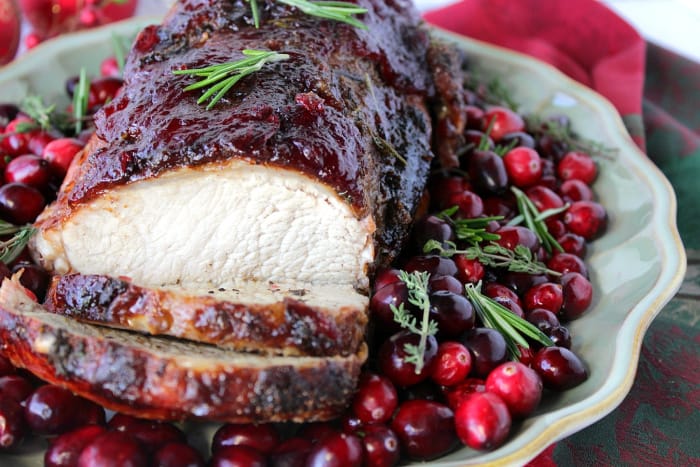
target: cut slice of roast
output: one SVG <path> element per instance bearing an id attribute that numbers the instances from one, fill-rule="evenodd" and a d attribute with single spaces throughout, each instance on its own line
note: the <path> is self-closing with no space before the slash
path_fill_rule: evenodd
<path id="1" fill-rule="evenodd" d="M 445 82 L 452 58 L 442 49 L 431 47 L 429 37 L 410 1 L 358 0 L 369 11 L 360 17 L 367 29 L 313 17 L 279 3 L 265 4 L 259 30 L 251 25 L 249 3 L 226 0 L 185 0 L 178 3 L 162 25 L 148 27 L 138 35 L 126 65 L 124 91 L 96 115 L 96 136 L 70 170 L 55 203 L 40 217 L 32 246 L 34 257 L 49 270 L 62 274 L 73 272 L 129 277 L 142 286 L 226 287 L 240 281 L 347 285 L 366 291 L 372 269 L 386 264 L 396 256 L 419 206 L 432 157 L 430 102 L 439 101 L 428 58 L 440 64 L 440 83 Z M 243 79 L 209 110 L 196 102 L 203 92 L 183 90 L 197 79 L 187 75 L 173 75 L 173 71 L 239 60 L 244 49 L 270 50 L 290 55 L 290 59 L 274 63 Z M 453 103 L 455 87 L 439 85 Z M 455 106 L 445 103 L 439 118 L 446 118 Z"/>
<path id="2" fill-rule="evenodd" d="M 349 356 L 358 352 L 363 343 L 366 321 L 367 297 L 356 293 L 350 286 L 311 286 L 288 290 L 272 284 L 247 285 L 240 288 L 184 291 L 179 288 L 151 288 L 141 287 L 122 279 L 100 276 L 70 274 L 55 277 L 48 292 L 44 305 L 49 311 L 83 321 L 138 331 L 154 335 L 166 335 L 206 343 L 237 350 L 271 354 L 320 356 L 331 355 Z"/>
<path id="3" fill-rule="evenodd" d="M 5 279 L 0 290 L 0 339 L 2 352 L 15 366 L 26 369 L 49 383 L 60 385 L 109 409 L 141 417 L 165 420 L 202 419 L 240 423 L 326 420 L 339 416 L 351 398 L 361 366 L 366 357 L 366 347 L 362 346 L 357 354 L 346 357 L 275 357 L 238 353 L 207 345 L 157 337 L 146 337 L 140 334 L 81 323 L 73 319 L 47 312 L 29 297 L 16 279 Z"/>

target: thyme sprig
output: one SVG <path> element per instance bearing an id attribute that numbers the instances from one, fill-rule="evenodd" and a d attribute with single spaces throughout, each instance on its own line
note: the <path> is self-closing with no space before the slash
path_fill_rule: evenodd
<path id="1" fill-rule="evenodd" d="M 457 205 L 444 210 L 437 214 L 438 217 L 448 222 L 452 227 L 455 233 L 456 238 L 472 245 L 476 245 L 486 241 L 495 241 L 501 238 L 499 235 L 487 231 L 486 228 L 491 221 L 499 221 L 504 218 L 501 216 L 496 216 L 465 219 L 453 219 L 452 217 L 458 210 Z"/>
<path id="2" fill-rule="evenodd" d="M 22 122 L 16 129 L 16 133 L 30 132 L 39 129 L 46 131 L 52 129 L 56 129 L 64 133 L 71 129 L 72 123 L 69 115 L 65 113 L 56 111 L 56 104 L 46 105 L 41 97 L 36 95 L 28 95 L 22 101 L 20 105 L 21 110 L 31 118 L 34 122 Z"/>
<path id="3" fill-rule="evenodd" d="M 423 248 L 425 252 L 435 252 L 444 257 L 450 257 L 461 254 L 470 259 L 475 259 L 484 265 L 489 267 L 506 269 L 512 272 L 520 272 L 530 274 L 547 274 L 560 277 L 561 273 L 550 269 L 545 265 L 534 258 L 531 250 L 523 245 L 518 245 L 512 250 L 504 247 L 496 243 L 492 242 L 484 246 L 477 245 L 473 245 L 465 249 L 458 249 L 453 242 L 448 241 L 443 244 L 433 239 L 427 241 Z"/>
<path id="4" fill-rule="evenodd" d="M 512 359 L 519 359 L 521 350 L 517 347 L 530 348 L 526 336 L 546 346 L 554 345 L 551 339 L 535 326 L 512 312 L 491 298 L 481 293 L 481 281 L 476 285 L 469 283 L 465 286 L 466 294 L 476 311 L 484 326 L 494 329 L 501 333 L 505 339 L 508 351 Z"/>
<path id="5" fill-rule="evenodd" d="M 86 70 L 83 66 L 80 71 L 78 84 L 74 90 L 73 99 L 73 114 L 75 125 L 75 133 L 78 134 L 83 130 L 83 118 L 87 115 L 90 83 L 89 79 L 88 79 Z"/>
<path id="6" fill-rule="evenodd" d="M 590 139 L 584 138 L 574 132 L 570 126 L 555 119 L 550 119 L 544 120 L 538 116 L 527 116 L 526 121 L 528 128 L 531 132 L 547 135 L 553 139 L 561 142 L 565 144 L 569 150 L 585 152 L 592 156 L 608 158 L 612 158 L 618 153 L 618 149 L 609 147 L 598 141 Z"/>
<path id="7" fill-rule="evenodd" d="M 320 1 L 298 0 L 275 0 L 281 3 L 296 8 L 308 15 L 340 22 L 344 22 L 360 29 L 368 29 L 361 21 L 354 17 L 354 15 L 366 13 L 368 10 L 350 2 L 340 1 Z M 260 23 L 260 9 L 257 0 L 248 0 L 251 7 L 251 11 L 255 27 L 259 29 Z"/>
<path id="8" fill-rule="evenodd" d="M 188 91 L 209 87 L 207 91 L 196 101 L 199 105 L 208 100 L 207 110 L 211 109 L 233 86 L 244 77 L 260 70 L 267 64 L 289 59 L 290 55 L 271 51 L 247 49 L 242 51 L 245 58 L 232 62 L 228 62 L 195 69 L 173 70 L 174 75 L 190 75 L 203 78 L 199 81 L 184 88 Z"/>
<path id="9" fill-rule="evenodd" d="M 17 258 L 27 244 L 29 240 L 36 230 L 32 225 L 17 226 L 4 221 L 0 219 L 0 236 L 11 236 L 10 238 L 0 241 L 0 262 L 9 263 Z"/>
<path id="10" fill-rule="evenodd" d="M 512 186 L 511 190 L 514 194 L 516 198 L 516 203 L 520 214 L 509 223 L 513 226 L 523 222 L 529 229 L 533 231 L 547 252 L 552 253 L 553 249 L 563 253 L 563 248 L 551 234 L 545 222 L 547 218 L 565 211 L 569 206 L 568 204 L 556 209 L 550 209 L 541 213 L 532 201 L 528 198 L 526 194 L 516 187 Z"/>
<path id="11" fill-rule="evenodd" d="M 437 323 L 429 318 L 430 304 L 428 290 L 429 273 L 416 271 L 409 273 L 400 270 L 399 279 L 406 284 L 408 291 L 408 302 L 416 306 L 422 314 L 420 325 L 416 318 L 407 311 L 402 303 L 397 307 L 392 304 L 390 307 L 394 315 L 394 320 L 402 327 L 419 336 L 420 340 L 417 346 L 409 343 L 405 344 L 404 350 L 406 354 L 405 361 L 414 365 L 416 375 L 422 371 L 425 363 L 424 358 L 428 337 L 436 334 L 438 330 Z"/>

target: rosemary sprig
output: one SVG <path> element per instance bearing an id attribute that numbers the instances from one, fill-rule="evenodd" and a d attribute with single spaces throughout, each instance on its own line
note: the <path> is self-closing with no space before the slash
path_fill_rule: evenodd
<path id="1" fill-rule="evenodd" d="M 73 115 L 75 123 L 75 133 L 78 134 L 83 130 L 83 118 L 87 115 L 89 94 L 90 82 L 87 77 L 87 73 L 84 67 L 82 67 L 80 72 L 78 85 L 75 87 L 73 98 Z"/>
<path id="2" fill-rule="evenodd" d="M 350 2 L 340 1 L 320 1 L 298 0 L 275 0 L 281 3 L 296 8 L 308 15 L 340 22 L 344 22 L 360 29 L 368 29 L 361 21 L 354 17 L 354 15 L 366 13 L 368 10 Z M 255 27 L 259 29 L 260 21 L 260 11 L 256 0 L 247 0 L 251 7 L 251 12 Z"/>
<path id="3" fill-rule="evenodd" d="M 486 241 L 495 241 L 499 239 L 500 235 L 486 231 L 489 222 L 502 220 L 503 216 L 496 216 L 465 219 L 453 219 L 452 217 L 458 210 L 457 205 L 444 210 L 437 214 L 438 217 L 448 222 L 453 228 L 456 238 L 472 245 L 476 245 Z"/>
<path id="4" fill-rule="evenodd" d="M 125 38 L 116 34 L 117 33 L 112 33 L 111 39 L 112 43 L 112 47 L 114 54 L 116 60 L 120 71 L 123 72 L 127 53 L 127 47 L 125 44 Z"/>
<path id="5" fill-rule="evenodd" d="M 0 220 L 0 235 L 4 236 L 11 235 L 10 239 L 0 241 L 0 262 L 9 263 L 16 259 L 27 244 L 29 240 L 36 230 L 32 225 L 17 226 Z"/>
<path id="6" fill-rule="evenodd" d="M 424 366 L 424 357 L 428 337 L 436 334 L 438 330 L 437 323 L 429 318 L 430 304 L 428 293 L 428 287 L 429 273 L 416 271 L 409 274 L 405 271 L 400 271 L 399 279 L 406 284 L 408 291 L 408 302 L 418 307 L 422 315 L 421 323 L 419 327 L 416 317 L 406 311 L 402 302 L 397 308 L 393 303 L 390 307 L 394 315 L 394 320 L 402 327 L 421 337 L 417 346 L 409 343 L 405 344 L 404 350 L 406 353 L 405 362 L 414 364 L 416 374 L 420 373 Z"/>
<path id="7" fill-rule="evenodd" d="M 394 147 L 394 146 L 385 139 L 379 136 L 375 133 L 373 133 L 372 136 L 374 143 L 381 152 L 390 154 L 393 157 L 401 162 L 404 166 L 407 165 L 407 161 Z"/>
<path id="8" fill-rule="evenodd" d="M 30 132 L 39 129 L 46 131 L 52 129 L 56 129 L 64 133 L 71 128 L 72 122 L 69 116 L 65 113 L 56 111 L 56 105 L 46 105 L 41 97 L 34 95 L 29 95 L 24 98 L 20 105 L 21 110 L 31 118 L 34 122 L 23 122 L 15 129 L 15 133 L 21 133 Z"/>
<path id="9" fill-rule="evenodd" d="M 548 268 L 542 263 L 536 260 L 529 248 L 522 245 L 518 245 L 512 250 L 492 242 L 485 246 L 475 245 L 469 247 L 465 249 L 458 249 L 453 242 L 445 242 L 446 247 L 438 241 L 433 239 L 426 242 L 424 246 L 424 252 L 433 252 L 437 251 L 442 257 L 450 257 L 460 254 L 469 259 L 475 259 L 486 266 L 497 268 L 503 268 L 513 272 L 520 272 L 530 274 L 547 274 L 560 277 L 561 273 Z"/>
<path id="10" fill-rule="evenodd" d="M 242 51 L 245 58 L 236 61 L 213 65 L 207 67 L 194 69 L 174 70 L 173 75 L 191 75 L 203 78 L 199 81 L 186 87 L 185 91 L 195 90 L 206 87 L 210 88 L 197 100 L 198 105 L 211 99 L 206 108 L 210 109 L 242 78 L 262 69 L 266 64 L 286 60 L 291 57 L 287 54 L 283 54 L 271 51 L 247 49 Z"/>
<path id="11" fill-rule="evenodd" d="M 543 120 L 537 116 L 530 116 L 525 119 L 529 130 L 536 133 L 548 135 L 554 139 L 563 143 L 571 150 L 585 152 L 592 156 L 611 158 L 618 153 L 618 149 L 606 146 L 601 142 L 590 139 L 584 138 L 574 132 L 571 127 L 560 122 L 554 119 Z"/>
<path id="12" fill-rule="evenodd" d="M 526 194 L 516 187 L 512 186 L 511 190 L 515 195 L 518 208 L 520 215 L 513 219 L 509 224 L 516 225 L 522 222 L 531 230 L 533 231 L 547 252 L 550 253 L 554 250 L 561 252 L 565 251 L 554 237 L 549 233 L 548 228 L 545 222 L 546 218 L 564 211 L 569 208 L 566 204 L 562 208 L 556 209 L 551 209 L 541 213 L 539 211 L 532 201 L 528 198 Z"/>
<path id="13" fill-rule="evenodd" d="M 466 293 L 484 326 L 497 330 L 502 334 L 506 341 L 507 348 L 512 359 L 517 359 L 521 356 L 518 347 L 529 348 L 529 344 L 524 337 L 528 337 L 546 346 L 554 345 L 550 338 L 532 324 L 516 315 L 499 303 L 487 296 L 481 293 L 481 281 L 476 285 L 469 283 L 465 286 Z"/>

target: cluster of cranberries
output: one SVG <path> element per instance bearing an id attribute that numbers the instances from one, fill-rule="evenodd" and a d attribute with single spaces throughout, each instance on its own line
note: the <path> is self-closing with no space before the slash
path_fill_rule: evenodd
<path id="1" fill-rule="evenodd" d="M 606 214 L 590 187 L 597 175 L 597 166 L 588 154 L 551 135 L 547 126 L 569 127 L 566 117 L 551 118 L 529 128 L 520 115 L 506 107 L 485 105 L 477 92 L 469 92 L 468 123 L 457 169 L 436 168 L 429 182 L 430 213 L 416 222 L 406 249 L 394 267 L 377 273 L 370 303 L 372 322 L 369 359 L 350 407 L 340 420 L 296 426 L 225 424 L 214 434 L 208 466 L 392 466 L 404 460 L 431 460 L 465 445 L 478 450 L 494 449 L 506 441 L 513 423 L 533 413 L 546 393 L 566 390 L 584 382 L 588 375 L 585 365 L 572 350 L 572 337 L 566 324 L 586 311 L 593 297 L 584 260 L 587 244 L 605 230 Z M 129 465 L 204 466 L 203 454 L 189 445 L 183 432 L 173 424 L 147 421 L 117 413 L 107 422 L 103 408 L 55 386 L 43 385 L 12 367 L 0 354 L 0 451 L 14 449 L 31 433 L 49 437 L 45 466 Z M 35 122 L 11 103 L 0 105 L 0 163 L 5 181 L 0 190 L 0 218 L 14 224 L 31 223 L 54 195 L 73 157 L 82 148 L 93 130 L 68 135 L 26 126 Z M 526 248 L 548 271 L 533 274 L 487 265 L 460 252 L 448 257 L 423 247 L 428 241 L 462 250 L 470 244 L 458 234 L 459 220 L 488 218 L 486 230 L 497 246 L 511 250 Z M 549 347 L 527 337 L 528 346 L 518 345 L 514 354 L 510 337 L 485 324 L 464 290 L 468 284 L 478 285 L 480 292 L 531 324 L 554 343 Z M 409 287 L 401 278 L 401 271 L 428 273 L 429 320 L 437 324 L 437 333 L 426 337 L 420 372 L 406 349 L 419 344 L 420 336 L 399 326 L 394 310 L 401 305 L 420 322 L 422 311 L 409 301 Z M 114 58 L 102 63 L 102 77 L 90 83 L 89 114 L 115 96 L 122 84 Z M 548 232 L 562 248 L 546 249 L 535 232 L 512 220 L 519 215 L 517 189 L 542 213 L 550 213 L 544 220 Z M 23 283 L 41 299 L 45 291 L 49 276 L 24 255 L 8 267 L 0 263 L 0 276 L 24 268 Z M 66 82 L 67 94 L 72 95 L 77 79 Z M 438 214 L 451 209 L 449 217 Z"/>

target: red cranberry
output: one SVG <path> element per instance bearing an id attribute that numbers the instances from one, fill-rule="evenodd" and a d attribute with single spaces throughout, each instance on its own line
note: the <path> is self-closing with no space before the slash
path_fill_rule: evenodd
<path id="1" fill-rule="evenodd" d="M 588 275 L 587 267 L 581 258 L 573 254 L 564 252 L 555 254 L 547 261 L 547 267 L 562 274 L 565 274 L 569 272 L 578 272 L 587 278 Z"/>
<path id="2" fill-rule="evenodd" d="M 554 329 L 560 326 L 560 322 L 555 313 L 549 310 L 539 308 L 531 311 L 526 315 L 526 320 L 535 326 L 543 333 L 547 336 Z"/>
<path id="3" fill-rule="evenodd" d="M 507 360 L 507 350 L 506 341 L 501 333 L 491 328 L 476 328 L 466 333 L 463 339 L 463 343 L 470 351 L 473 357 L 472 362 L 473 373 L 477 376 L 486 377 L 491 370 Z"/>
<path id="4" fill-rule="evenodd" d="M 509 200 L 505 200 L 499 196 L 492 196 L 484 199 L 484 214 L 488 216 L 501 216 L 506 219 L 514 217 L 515 207 Z"/>
<path id="5" fill-rule="evenodd" d="M 108 431 L 99 435 L 84 447 L 78 458 L 77 467 L 92 467 L 96 466 L 109 467 L 144 467 L 148 466 L 148 457 L 139 442 L 134 438 L 126 433 L 118 431 Z"/>
<path id="6" fill-rule="evenodd" d="M 519 187 L 527 187 L 536 184 L 542 176 L 542 167 L 540 155 L 534 149 L 522 146 L 511 149 L 504 157 L 505 168 L 512 183 Z"/>
<path id="7" fill-rule="evenodd" d="M 519 354 L 518 361 L 526 366 L 531 367 L 532 363 L 534 360 L 535 351 L 530 347 L 523 347 L 519 344 L 516 344 L 518 349 Z"/>
<path id="8" fill-rule="evenodd" d="M 274 426 L 270 424 L 224 424 L 218 429 L 213 438 L 212 443 L 212 452 L 215 452 L 224 447 L 229 446 L 247 446 L 252 448 L 263 454 L 269 453 L 279 442 L 280 438 L 278 433 Z"/>
<path id="9" fill-rule="evenodd" d="M 385 425 L 377 424 L 373 424 L 364 428 L 364 435 L 362 439 L 363 451 L 363 466 L 370 467 L 389 467 L 398 464 L 400 457 L 400 447 L 399 440 L 395 432 Z"/>
<path id="10" fill-rule="evenodd" d="M 597 168 L 594 160 L 587 153 L 573 151 L 565 154 L 563 158 L 559 162 L 557 166 L 557 174 L 561 180 L 578 179 L 589 185 L 595 180 L 597 173 Z"/>
<path id="11" fill-rule="evenodd" d="M 537 407 L 541 399 L 543 387 L 541 379 L 535 371 L 520 362 L 506 362 L 492 371 L 486 379 L 486 390 L 499 396 L 506 404 L 510 413 L 513 418 L 523 418 L 531 414 Z"/>
<path id="12" fill-rule="evenodd" d="M 539 249 L 540 244 L 534 232 L 527 228 L 522 226 L 503 226 L 497 230 L 497 234 L 501 237 L 495 242 L 507 249 L 514 250 L 517 245 L 522 245 L 530 249 L 534 253 Z"/>
<path id="13" fill-rule="evenodd" d="M 568 202 L 583 201 L 593 201 L 594 195 L 592 190 L 589 185 L 582 181 L 577 179 L 571 179 L 563 182 L 559 188 L 559 192 L 562 198 Z"/>
<path id="14" fill-rule="evenodd" d="M 5 398 L 14 400 L 19 403 L 24 401 L 34 390 L 34 385 L 26 378 L 20 375 L 11 374 L 0 377 L 0 398 L 5 399 Z"/>
<path id="15" fill-rule="evenodd" d="M 362 465 L 363 448 L 360 439 L 356 436 L 343 433 L 339 433 L 315 444 L 310 452 L 306 462 L 306 467 L 358 467 Z"/>
<path id="16" fill-rule="evenodd" d="M 530 187 L 526 192 L 526 194 L 533 203 L 540 213 L 552 209 L 557 209 L 564 206 L 564 202 L 556 192 L 549 188 L 541 185 Z"/>
<path id="17" fill-rule="evenodd" d="M 80 455 L 84 448 L 107 430 L 103 426 L 93 425 L 86 425 L 58 436 L 50 441 L 50 445 L 44 456 L 44 463 L 45 467 L 74 467 L 77 463 Z"/>
<path id="18" fill-rule="evenodd" d="M 33 263 L 21 261 L 15 264 L 12 268 L 12 275 L 20 271 L 21 271 L 20 282 L 23 286 L 29 290 L 37 297 L 38 301 L 43 301 L 51 279 L 50 274 L 41 267 Z"/>
<path id="19" fill-rule="evenodd" d="M 457 277 L 463 284 L 470 283 L 476 284 L 483 279 L 485 272 L 484 266 L 476 259 L 470 259 L 463 255 L 455 255 L 454 260 L 457 267 Z"/>
<path id="20" fill-rule="evenodd" d="M 358 431 L 364 428 L 366 424 L 352 412 L 347 412 L 340 418 L 340 431 L 347 434 L 357 434 Z"/>
<path id="21" fill-rule="evenodd" d="M 428 240 L 435 240 L 443 244 L 448 241 L 454 241 L 455 238 L 453 229 L 448 222 L 434 215 L 430 215 L 416 222 L 412 230 L 412 242 L 416 251 L 423 252 L 423 248 Z"/>
<path id="22" fill-rule="evenodd" d="M 580 384 L 587 379 L 588 375 L 587 371 L 583 363 L 578 356 L 568 349 L 563 347 L 552 346 L 543 348 L 538 351 L 535 356 L 532 367 L 540 376 L 545 387 L 551 390 L 558 391 L 563 391 L 574 387 Z"/>
<path id="23" fill-rule="evenodd" d="M 362 422 L 367 423 L 383 423 L 389 420 L 393 414 L 398 404 L 398 397 L 397 392 L 391 381 L 387 377 L 372 373 L 364 373 L 360 378 L 357 391 L 354 397 L 352 404 L 353 411 Z"/>
<path id="24" fill-rule="evenodd" d="M 566 225 L 560 220 L 554 217 L 549 218 L 545 219 L 545 224 L 549 232 L 555 239 L 567 233 Z"/>
<path id="25" fill-rule="evenodd" d="M 557 241 L 566 253 L 573 254 L 581 258 L 585 258 L 587 251 L 587 247 L 586 240 L 582 236 L 571 233 L 566 233 L 557 239 Z"/>
<path id="26" fill-rule="evenodd" d="M 487 296 L 500 303 L 505 306 L 505 302 L 511 302 L 521 306 L 521 302 L 519 296 L 509 288 L 496 282 L 488 282 L 483 285 L 482 292 Z"/>
<path id="27" fill-rule="evenodd" d="M 16 157 L 21 155 L 30 153 L 29 142 L 33 135 L 37 134 L 39 130 L 22 131 L 22 126 L 31 125 L 35 124 L 32 119 L 25 116 L 18 116 L 5 127 L 5 137 L 0 140 L 0 152 L 12 157 Z"/>
<path id="28" fill-rule="evenodd" d="M 79 422 L 77 414 L 79 414 L 80 402 L 78 397 L 68 390 L 54 385 L 45 385 L 37 388 L 25 401 L 25 419 L 34 433 L 50 435 L 63 433 L 75 427 Z"/>
<path id="29" fill-rule="evenodd" d="M 467 105 L 464 109 L 466 113 L 467 117 L 467 127 L 470 129 L 481 129 L 483 126 L 483 119 L 485 114 L 483 109 L 474 105 Z"/>
<path id="30" fill-rule="evenodd" d="M 533 137 L 528 133 L 523 131 L 517 131 L 519 132 L 514 132 L 504 135 L 499 142 L 500 146 L 505 147 L 524 147 L 534 149 L 535 147 L 535 141 Z"/>
<path id="31" fill-rule="evenodd" d="M 591 201 L 578 201 L 571 204 L 564 215 L 564 222 L 570 232 L 581 236 L 588 240 L 593 240 L 602 234 L 606 227 L 607 221 L 607 215 L 605 209 L 598 203 Z"/>
<path id="32" fill-rule="evenodd" d="M 172 424 L 158 421 L 148 420 L 137 418 L 132 416 L 119 413 L 114 415 L 108 424 L 110 429 L 127 433 L 142 443 L 148 452 L 153 452 L 157 450 L 162 446 L 169 443 L 182 443 L 187 441 L 183 432 Z"/>
<path id="33" fill-rule="evenodd" d="M 563 293 L 563 304 L 559 315 L 566 320 L 570 320 L 575 319 L 582 315 L 588 308 L 592 301 L 593 288 L 589 280 L 585 278 L 582 274 L 575 272 L 571 272 L 564 274 L 561 278 L 561 282 Z"/>
<path id="34" fill-rule="evenodd" d="M 375 276 L 374 281 L 373 288 L 375 292 L 381 289 L 386 286 L 394 284 L 400 281 L 400 270 L 393 268 L 388 268 L 384 269 L 380 269 Z"/>
<path id="35" fill-rule="evenodd" d="M 55 139 L 55 136 L 44 131 L 32 135 L 28 143 L 28 147 L 32 155 L 41 156 L 43 153 L 43 151 L 48 144 Z"/>
<path id="36" fill-rule="evenodd" d="M 453 450 L 457 444 L 457 439 L 454 426 L 454 414 L 450 408 L 437 402 L 421 400 L 410 400 L 401 404 L 397 413 L 390 426 L 399 438 L 403 453 L 411 459 L 424 461 L 439 457 Z"/>
<path id="37" fill-rule="evenodd" d="M 474 392 L 486 392 L 485 380 L 478 378 L 466 378 L 466 379 L 454 386 L 447 386 L 442 388 L 443 395 L 449 406 L 454 412 L 460 404 Z"/>
<path id="38" fill-rule="evenodd" d="M 458 193 L 469 189 L 469 184 L 462 176 L 438 176 L 430 177 L 429 184 L 429 191 L 431 195 L 431 203 L 439 210 L 451 207 L 448 203 L 448 198 L 454 193 Z"/>
<path id="39" fill-rule="evenodd" d="M 45 200 L 41 192 L 34 188 L 24 184 L 16 183 L 11 183 L 0 187 L 0 216 L 9 222 L 18 225 L 33 222 L 45 207 Z"/>
<path id="40" fill-rule="evenodd" d="M 549 338 L 551 339 L 555 346 L 562 347 L 570 349 L 572 344 L 570 332 L 567 327 L 561 326 L 557 326 L 551 330 L 548 334 Z"/>
<path id="41" fill-rule="evenodd" d="M 23 414 L 23 410 L 19 402 L 11 398 L 5 397 L 0 399 L 0 450 L 15 447 L 23 440 L 28 433 L 27 426 Z"/>
<path id="42" fill-rule="evenodd" d="M 378 353 L 378 364 L 381 371 L 387 377 L 395 384 L 399 386 L 409 386 L 420 382 L 427 378 L 430 374 L 437 355 L 437 342 L 434 336 L 429 336 L 426 341 L 426 348 L 423 358 L 424 366 L 417 374 L 415 364 L 406 362 L 406 344 L 419 345 L 419 336 L 408 331 L 402 331 L 392 336 L 382 344 Z"/>
<path id="43" fill-rule="evenodd" d="M 427 272 L 432 276 L 435 275 L 449 275 L 454 276 L 457 272 L 457 268 L 453 260 L 436 255 L 421 255 L 410 258 L 404 266 L 404 270 L 409 273 L 416 271 Z"/>
<path id="44" fill-rule="evenodd" d="M 111 56 L 104 59 L 100 64 L 100 75 L 104 77 L 120 77 L 121 72 L 118 62 L 115 56 Z"/>
<path id="45" fill-rule="evenodd" d="M 306 464 L 306 460 L 311 450 L 313 445 L 311 441 L 307 439 L 299 437 L 293 437 L 284 441 L 277 446 L 269 456 L 269 463 L 270 467 L 304 467 Z"/>
<path id="46" fill-rule="evenodd" d="M 55 174 L 62 178 L 64 177 L 73 159 L 79 151 L 83 149 L 84 145 L 81 141 L 71 138 L 60 138 L 49 143 L 44 149 L 42 156 L 49 164 Z"/>
<path id="47" fill-rule="evenodd" d="M 523 295 L 531 288 L 538 284 L 544 283 L 548 281 L 547 277 L 541 273 L 537 275 L 519 272 L 509 272 L 502 274 L 500 281 L 503 285 L 513 290 L 516 294 Z"/>
<path id="48" fill-rule="evenodd" d="M 209 462 L 209 467 L 266 467 L 266 460 L 263 454 L 247 446 L 234 446 L 225 446 L 213 454 Z"/>
<path id="49" fill-rule="evenodd" d="M 431 276 L 429 280 L 429 289 L 433 292 L 442 291 L 446 291 L 451 292 L 457 294 L 463 294 L 463 286 L 461 282 L 455 277 L 451 276 Z"/>
<path id="50" fill-rule="evenodd" d="M 501 194 L 505 192 L 508 186 L 508 175 L 502 158 L 494 152 L 490 151 L 475 150 L 469 159 L 468 164 L 468 172 L 471 179 L 477 189 L 490 194 Z"/>
<path id="51" fill-rule="evenodd" d="M 523 119 L 519 114 L 508 108 L 499 106 L 493 106 L 486 110 L 483 120 L 482 131 L 488 131 L 490 136 L 494 141 L 499 142 L 507 133 L 520 132 L 525 130 L 525 123 Z"/>
<path id="52" fill-rule="evenodd" d="M 123 84 L 122 79 L 117 77 L 103 77 L 95 80 L 91 81 L 90 85 L 88 101 L 88 110 L 93 111 L 100 107 L 110 100 L 114 100 Z"/>
<path id="53" fill-rule="evenodd" d="M 447 291 L 437 291 L 429 295 L 430 305 L 430 317 L 438 324 L 438 335 L 441 337 L 455 337 L 473 328 L 475 323 L 475 313 L 472 304 L 462 295 Z"/>
<path id="54" fill-rule="evenodd" d="M 530 311 L 539 308 L 543 308 L 553 312 L 554 313 L 558 313 L 561 308 L 563 301 L 563 293 L 561 285 L 550 282 L 546 282 L 546 283 L 535 285 L 526 292 L 524 299 L 525 310 Z"/>
<path id="55" fill-rule="evenodd" d="M 472 191 L 466 190 L 465 191 L 452 193 L 448 198 L 447 202 L 448 206 L 457 206 L 458 208 L 457 217 L 462 218 L 474 218 L 482 216 L 484 209 L 483 201 L 481 197 Z"/>
<path id="56" fill-rule="evenodd" d="M 445 386 L 453 386 L 459 383 L 465 379 L 471 370 L 472 362 L 471 354 L 467 348 L 458 342 L 450 341 L 441 343 L 438 347 L 438 352 L 436 362 L 431 377 L 436 383 Z"/>
<path id="57" fill-rule="evenodd" d="M 160 467 L 204 467 L 205 463 L 203 457 L 198 451 L 188 444 L 175 442 L 162 445 L 153 455 L 153 465 Z"/>
<path id="58" fill-rule="evenodd" d="M 508 436 L 511 425 L 511 417 L 505 403 L 498 395 L 488 392 L 474 393 L 461 404 L 455 413 L 455 427 L 460 440 L 466 445 L 474 449 L 481 450 L 493 449 L 501 445 Z"/>
<path id="59" fill-rule="evenodd" d="M 370 301 L 370 311 L 373 318 L 387 333 L 400 331 L 400 325 L 395 321 L 392 306 L 398 307 L 403 303 L 405 308 L 409 310 L 413 307 L 408 302 L 408 290 L 405 283 L 398 281 L 383 287 L 375 291 Z"/>

